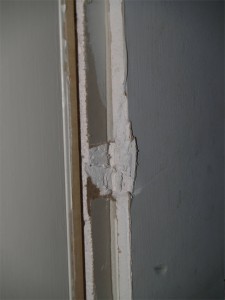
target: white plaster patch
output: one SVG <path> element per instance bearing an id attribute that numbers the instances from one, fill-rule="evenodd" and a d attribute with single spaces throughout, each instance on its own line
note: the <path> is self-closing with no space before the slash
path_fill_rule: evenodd
<path id="1" fill-rule="evenodd" d="M 108 152 L 108 148 L 109 148 L 108 144 L 104 144 L 90 149 L 89 152 L 89 162 L 86 166 L 86 170 L 87 174 L 91 179 L 93 184 L 99 189 L 102 196 L 110 194 L 112 190 L 112 175 L 113 171 L 111 167 L 110 166 L 110 161 Z"/>
<path id="2" fill-rule="evenodd" d="M 130 141 L 128 140 L 121 144 L 117 144 L 113 142 L 108 144 L 104 144 L 96 147 L 91 148 L 89 151 L 89 162 L 86 166 L 86 171 L 88 175 L 92 180 L 92 183 L 96 185 L 99 189 L 102 196 L 112 194 L 114 197 L 121 193 L 132 193 L 134 184 L 136 165 L 136 142 L 134 138 Z"/>
<path id="3" fill-rule="evenodd" d="M 126 193 L 132 193 L 134 184 L 136 168 L 136 159 L 137 155 L 136 142 L 134 138 L 123 143 L 114 143 L 110 144 L 109 152 L 111 157 L 110 162 L 111 168 L 116 171 L 112 175 L 113 194 Z"/>

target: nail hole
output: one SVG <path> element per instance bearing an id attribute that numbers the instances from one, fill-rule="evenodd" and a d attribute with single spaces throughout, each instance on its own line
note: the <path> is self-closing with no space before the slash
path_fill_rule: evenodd
<path id="1" fill-rule="evenodd" d="M 155 265 L 154 270 L 157 275 L 165 275 L 167 273 L 168 269 L 168 267 L 166 265 L 162 264 L 156 266 Z"/>

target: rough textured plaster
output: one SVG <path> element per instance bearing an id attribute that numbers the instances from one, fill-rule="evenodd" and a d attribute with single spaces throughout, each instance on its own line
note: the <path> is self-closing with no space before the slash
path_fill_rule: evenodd
<path id="1" fill-rule="evenodd" d="M 132 193 L 134 183 L 136 167 L 136 141 L 132 136 L 131 139 L 124 142 L 122 147 L 117 145 L 114 143 L 105 144 L 95 147 L 91 148 L 89 152 L 89 163 L 86 167 L 86 172 L 91 178 L 94 185 L 99 188 L 100 196 L 103 196 L 111 194 L 115 197 L 121 193 Z"/>

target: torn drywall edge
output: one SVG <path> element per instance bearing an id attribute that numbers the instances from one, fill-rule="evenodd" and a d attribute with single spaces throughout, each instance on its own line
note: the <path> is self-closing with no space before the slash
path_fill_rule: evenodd
<path id="1" fill-rule="evenodd" d="M 85 27 L 85 0 L 76 0 L 77 26 L 78 55 L 78 66 L 79 88 L 80 119 L 81 141 L 81 148 L 82 158 L 81 162 L 82 168 L 82 180 L 83 202 L 84 233 L 85 266 L 86 295 L 87 300 L 94 300 L 94 282 L 93 259 L 93 246 L 92 239 L 91 222 L 90 217 L 88 212 L 87 185 L 88 176 L 85 170 L 85 168 L 89 161 L 89 145 L 88 140 L 87 105 L 87 96 L 86 73 L 86 50 Z"/>
<path id="2" fill-rule="evenodd" d="M 65 29 L 65 0 L 58 0 L 58 6 L 59 28 L 60 57 L 61 88 L 62 100 L 62 106 L 63 134 L 63 138 L 64 160 L 64 165 L 65 173 L 64 171 L 65 181 L 66 205 L 67 238 L 68 260 L 69 292 L 69 296 L 70 300 L 72 300 L 73 296 L 73 278 L 71 250 L 72 243 L 71 236 L 71 222 L 72 200 L 72 187 L 71 180 L 72 176 L 71 167 L 71 144 L 70 111 L 70 106 L 69 101 L 70 97 L 69 92 L 69 81 L 67 69 L 68 56 L 66 39 L 64 35 Z"/>

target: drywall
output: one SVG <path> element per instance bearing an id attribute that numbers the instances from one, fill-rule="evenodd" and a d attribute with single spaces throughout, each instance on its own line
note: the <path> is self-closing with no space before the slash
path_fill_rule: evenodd
<path id="1" fill-rule="evenodd" d="M 105 2 L 100 0 L 94 1 L 85 1 L 79 0 L 77 4 L 78 34 L 78 58 L 79 76 L 81 124 L 81 136 L 82 158 L 84 217 L 85 222 L 84 231 L 85 241 L 86 288 L 86 293 L 87 299 L 93 299 L 94 296 L 98 299 L 109 299 L 112 297 L 111 268 L 111 252 L 110 248 L 111 244 L 110 229 L 110 207 L 108 198 L 101 198 L 100 195 L 95 193 L 96 189 L 93 185 L 94 184 L 89 177 L 95 172 L 94 168 L 88 168 L 91 163 L 91 153 L 94 152 L 95 146 L 101 144 L 106 145 L 107 139 L 107 119 L 106 96 L 106 53 Z"/>
<path id="2" fill-rule="evenodd" d="M 132 236 L 133 299 L 223 299 L 223 255 L 224 183 L 223 179 L 224 157 L 223 135 L 224 107 L 223 101 L 224 89 L 224 41 L 223 30 L 224 10 L 222 1 L 144 1 L 126 0 L 125 11 L 126 33 L 128 56 L 128 88 L 129 110 L 134 134 L 137 138 L 139 151 L 137 177 L 131 208 Z"/>
<path id="3" fill-rule="evenodd" d="M 58 10 L 58 1 L 0 1 L 0 299 L 69 299 L 68 261 L 67 254 L 66 212 L 65 198 L 62 111 L 60 67 Z"/>
<path id="4" fill-rule="evenodd" d="M 90 164 L 92 159 L 97 157 L 91 153 L 102 153 L 105 159 L 106 151 L 101 152 L 93 150 L 100 148 L 93 146 L 101 144 L 107 148 L 106 142 L 107 140 L 107 118 L 106 95 L 106 56 L 105 49 L 106 45 L 105 34 L 105 1 L 97 0 L 85 5 L 86 23 L 86 37 L 87 41 L 86 46 L 87 74 L 87 97 L 88 137 L 90 150 L 89 151 Z M 109 199 L 100 197 L 100 195 L 94 195 L 92 188 L 88 184 L 88 195 L 89 211 L 92 224 L 93 256 L 95 295 L 96 299 L 112 299 L 111 269 L 110 248 L 111 243 L 110 232 L 110 208 Z M 97 169 L 91 167 L 91 173 L 97 171 Z M 90 179 L 91 175 L 87 172 Z M 86 166 L 86 172 L 89 166 Z"/>
<path id="5" fill-rule="evenodd" d="M 86 267 L 86 287 L 87 299 L 132 299 L 131 278 L 130 232 L 130 202 L 133 189 L 136 167 L 136 141 L 132 134 L 131 125 L 129 121 L 126 90 L 125 89 L 127 65 L 126 60 L 126 49 L 124 41 L 123 6 L 123 1 L 103 1 L 99 0 L 93 1 L 85 1 L 77 0 L 78 55 L 80 108 L 81 130 L 82 165 L 83 187 L 84 226 Z"/>
<path id="6" fill-rule="evenodd" d="M 96 145 L 107 141 L 107 126 L 106 95 L 106 57 L 105 16 L 105 5 L 104 1 L 97 0 L 84 3 L 86 27 L 85 25 L 86 49 L 87 75 L 87 101 L 88 123 L 88 138 L 90 146 Z"/>
<path id="7" fill-rule="evenodd" d="M 137 154 L 136 141 L 133 135 L 128 110 L 128 105 L 129 101 L 127 97 L 126 83 L 127 79 L 127 57 L 124 24 L 124 0 L 115 1 L 111 0 L 109 2 L 110 45 L 110 53 L 111 59 L 110 63 L 111 71 L 111 88 L 112 94 L 111 98 L 112 120 L 112 134 L 115 144 L 111 156 L 115 170 L 121 173 L 121 181 L 122 185 L 119 185 L 120 180 L 113 180 L 113 194 L 116 201 L 114 209 L 114 218 L 111 216 L 112 237 L 114 249 L 112 246 L 112 264 L 114 265 L 113 282 L 114 299 L 132 299 L 131 245 L 130 208 L 136 169 L 136 162 Z"/>

